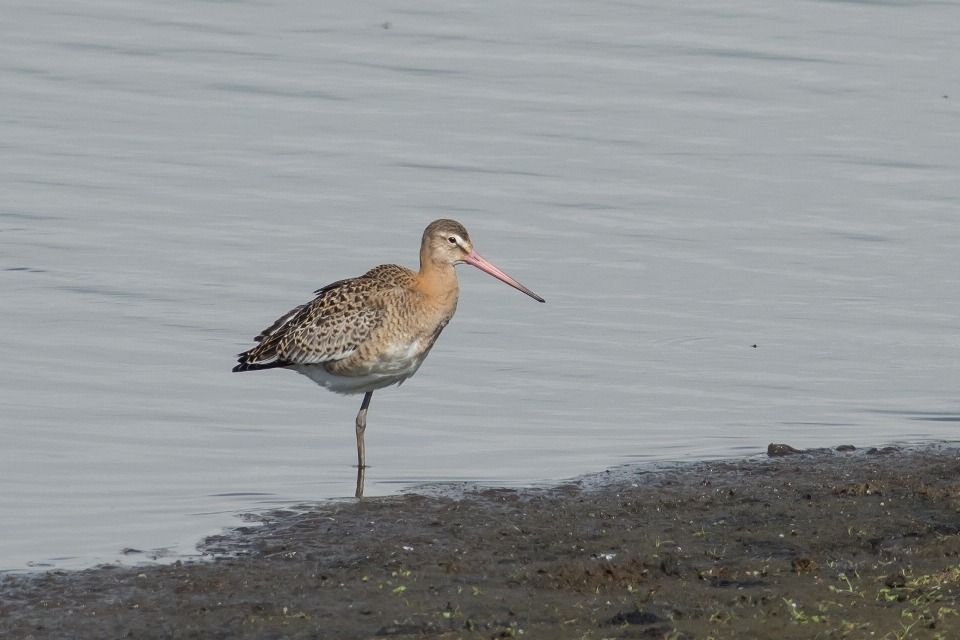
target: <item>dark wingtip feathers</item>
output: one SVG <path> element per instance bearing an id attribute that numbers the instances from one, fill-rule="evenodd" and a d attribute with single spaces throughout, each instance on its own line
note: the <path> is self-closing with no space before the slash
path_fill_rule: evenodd
<path id="1" fill-rule="evenodd" d="M 249 361 L 249 352 L 238 354 L 239 358 L 237 365 L 233 367 L 232 372 L 241 372 L 262 370 L 287 366 L 289 363 L 282 361 L 276 360 L 268 362 L 253 362 Z"/>

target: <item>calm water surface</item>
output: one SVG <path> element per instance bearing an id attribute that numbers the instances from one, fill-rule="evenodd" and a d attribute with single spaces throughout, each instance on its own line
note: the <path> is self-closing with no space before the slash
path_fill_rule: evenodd
<path id="1" fill-rule="evenodd" d="M 367 494 L 387 494 L 420 483 L 463 481 L 508 485 L 548 482 L 624 463 L 754 455 L 772 441 L 799 446 L 873 445 L 958 439 L 960 401 L 960 5 L 954 2 L 605 2 L 393 3 L 84 1 L 56 4 L 9 0 L 0 11 L 0 467 L 0 570 L 72 566 L 191 553 L 198 538 L 236 523 L 237 512 L 352 495 L 355 469 L 354 417 L 361 399 L 336 396 L 287 371 L 230 374 L 235 355 L 283 311 L 310 299 L 313 289 L 387 261 L 416 267 L 419 236 L 429 220 L 452 216 L 468 226 L 479 252 L 548 300 L 543 306 L 468 266 L 461 267 L 461 304 L 457 315 L 414 380 L 375 395 L 369 416 Z"/>

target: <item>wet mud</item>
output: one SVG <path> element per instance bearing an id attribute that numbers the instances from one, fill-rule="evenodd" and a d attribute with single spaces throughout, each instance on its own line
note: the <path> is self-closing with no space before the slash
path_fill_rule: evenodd
<path id="1" fill-rule="evenodd" d="M 908 449 L 800 451 L 773 444 L 766 459 L 617 469 L 556 487 L 523 490 L 450 488 L 432 493 L 352 501 L 251 516 L 252 524 L 200 543 L 210 561 L 7 576 L 0 581 L 0 638 L 25 638 L 508 638 L 959 638 L 960 627 L 960 449 L 943 446 Z"/>

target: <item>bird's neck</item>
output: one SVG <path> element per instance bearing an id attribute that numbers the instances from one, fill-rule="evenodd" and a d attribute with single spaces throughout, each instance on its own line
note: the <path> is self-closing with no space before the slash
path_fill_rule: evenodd
<path id="1" fill-rule="evenodd" d="M 417 288 L 429 298 L 442 306 L 451 305 L 456 306 L 459 291 L 459 284 L 454 266 L 445 262 L 436 262 L 422 256 Z"/>

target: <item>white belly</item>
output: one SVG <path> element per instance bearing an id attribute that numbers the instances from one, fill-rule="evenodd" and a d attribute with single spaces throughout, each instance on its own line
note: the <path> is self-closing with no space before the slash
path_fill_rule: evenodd
<path id="1" fill-rule="evenodd" d="M 287 367 L 309 378 L 319 385 L 339 394 L 358 394 L 383 388 L 395 384 L 399 384 L 415 374 L 426 357 L 429 349 L 420 354 L 420 341 L 416 340 L 411 344 L 389 350 L 374 362 L 366 365 L 354 375 L 339 375 L 331 373 L 321 364 L 300 364 Z"/>

